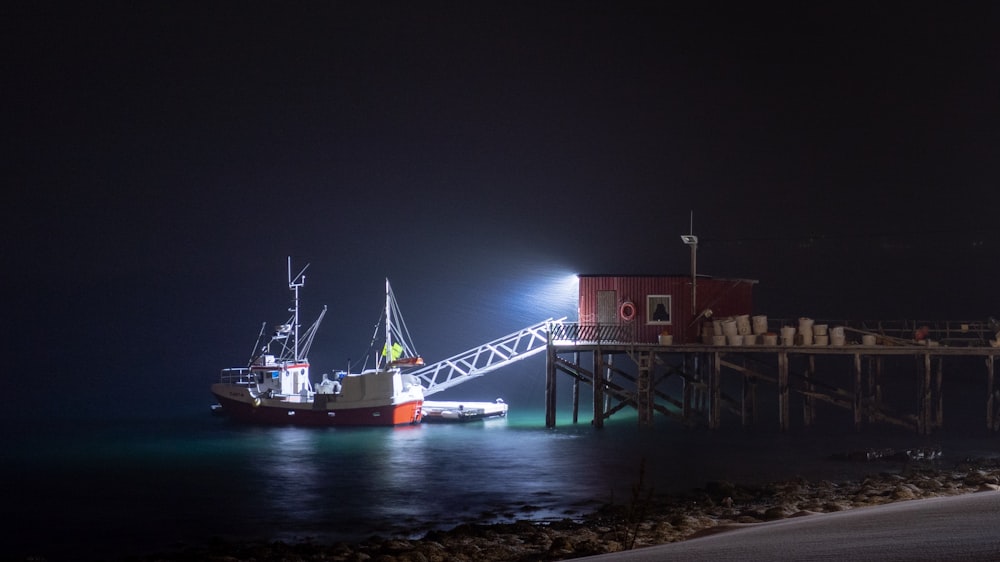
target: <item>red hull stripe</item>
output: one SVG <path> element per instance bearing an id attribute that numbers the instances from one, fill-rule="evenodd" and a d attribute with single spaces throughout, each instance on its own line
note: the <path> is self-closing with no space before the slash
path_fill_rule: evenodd
<path id="1" fill-rule="evenodd" d="M 264 406 L 256 407 L 250 404 L 215 395 L 222 406 L 223 412 L 237 420 L 246 422 L 270 425 L 327 426 L 392 426 L 420 422 L 422 401 L 414 401 L 393 406 L 389 405 L 379 407 L 333 410 L 294 409 Z M 294 415 L 288 414 L 295 411 Z"/>

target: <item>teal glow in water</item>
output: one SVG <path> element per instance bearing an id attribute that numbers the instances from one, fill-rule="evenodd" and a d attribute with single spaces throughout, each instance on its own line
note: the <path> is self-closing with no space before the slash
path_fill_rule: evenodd
<path id="1" fill-rule="evenodd" d="M 652 430 L 638 431 L 634 415 L 615 415 L 601 431 L 593 429 L 584 415 L 576 426 L 562 413 L 557 428 L 546 429 L 542 410 L 514 411 L 510 418 L 456 425 L 432 424 L 394 428 L 340 428 L 244 427 L 206 414 L 173 420 L 96 422 L 45 427 L 33 425 L 13 426 L 2 455 L 2 524 L 13 539 L 15 554 L 80 559 L 148 552 L 224 537 L 234 539 L 279 539 L 356 540 L 374 536 L 420 536 L 428 530 L 450 528 L 463 522 L 576 517 L 609 501 L 624 501 L 645 463 L 645 484 L 658 493 L 685 491 L 713 480 L 759 482 L 792 476 L 836 478 L 887 467 L 852 466 L 830 462 L 830 454 L 867 445 L 909 446 L 918 439 L 912 434 L 835 433 L 831 436 L 730 433 L 686 430 L 664 419 Z"/>

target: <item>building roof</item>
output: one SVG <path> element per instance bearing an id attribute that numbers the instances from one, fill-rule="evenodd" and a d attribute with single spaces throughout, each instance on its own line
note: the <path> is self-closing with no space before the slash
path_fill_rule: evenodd
<path id="1" fill-rule="evenodd" d="M 616 274 L 606 273 L 602 274 L 594 273 L 581 274 L 576 277 L 586 277 L 590 278 L 597 277 L 607 277 L 630 278 L 647 277 L 670 278 L 684 278 L 686 279 L 691 277 L 690 273 L 674 274 Z M 724 281 L 740 281 L 758 284 L 760 280 L 744 278 L 717 278 L 713 276 L 705 274 L 698 274 L 697 279 L 716 279 Z"/>

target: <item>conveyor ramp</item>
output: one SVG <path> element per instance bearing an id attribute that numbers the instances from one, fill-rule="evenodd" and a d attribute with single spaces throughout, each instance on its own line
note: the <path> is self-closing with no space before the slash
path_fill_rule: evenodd
<path id="1" fill-rule="evenodd" d="M 407 373 L 418 377 L 424 387 L 424 395 L 429 396 L 541 352 L 546 348 L 548 335 L 553 325 L 561 325 L 567 318 L 563 317 L 558 319 L 551 318 L 447 359 L 420 368 Z"/>

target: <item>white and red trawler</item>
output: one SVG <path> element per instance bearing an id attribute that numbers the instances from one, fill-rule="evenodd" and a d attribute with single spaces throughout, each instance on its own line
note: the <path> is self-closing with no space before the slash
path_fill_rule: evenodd
<path id="1" fill-rule="evenodd" d="M 383 316 L 385 342 L 373 368 L 355 374 L 347 372 L 335 373 L 332 379 L 324 373 L 322 381 L 314 386 L 310 379 L 309 350 L 326 311 L 325 307 L 315 322 L 299 336 L 299 290 L 304 284 L 306 267 L 293 278 L 290 258 L 288 272 L 289 288 L 294 294 L 294 305 L 289 311 L 293 314 L 288 322 L 277 327 L 269 337 L 262 328 L 248 367 L 222 369 L 220 381 L 212 385 L 211 392 L 219 402 L 212 409 L 239 421 L 264 424 L 315 426 L 391 426 L 421 422 L 424 391 L 418 378 L 402 372 L 402 368 L 422 365 L 423 361 L 413 349 L 401 318 L 388 279 L 386 283 L 386 304 Z"/>

